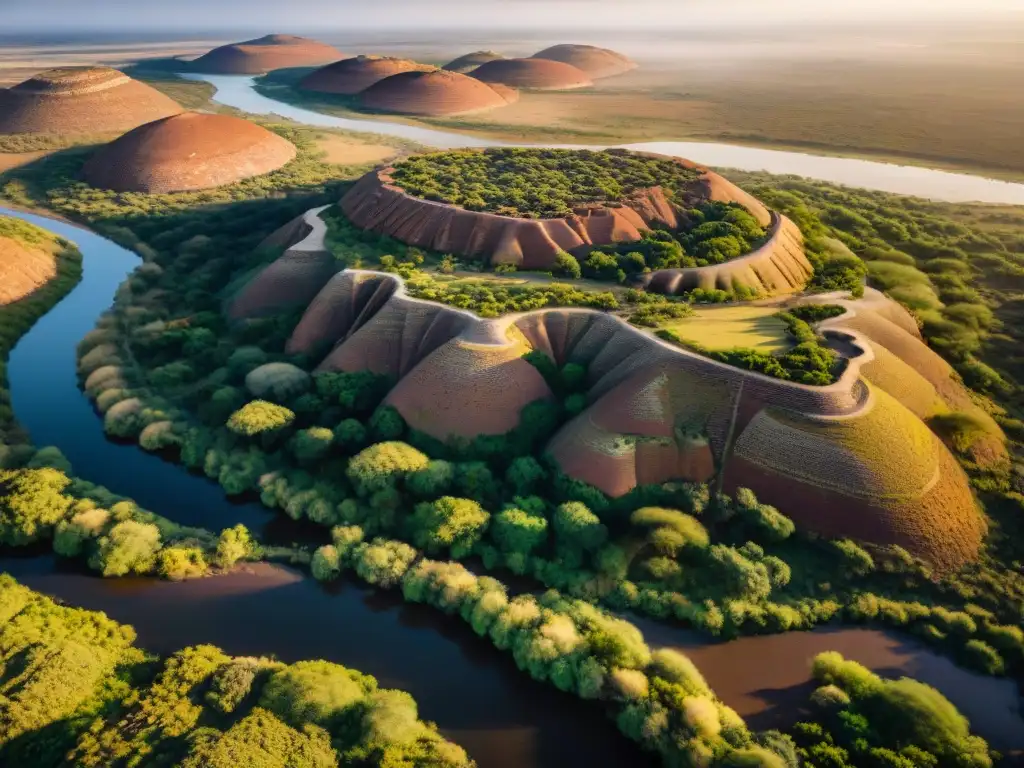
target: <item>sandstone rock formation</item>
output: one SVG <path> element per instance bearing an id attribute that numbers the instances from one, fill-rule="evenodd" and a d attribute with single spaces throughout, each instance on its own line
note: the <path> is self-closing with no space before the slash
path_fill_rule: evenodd
<path id="1" fill-rule="evenodd" d="M 500 60 L 506 57 L 496 52 L 488 50 L 482 50 L 473 52 L 460 56 L 444 65 L 442 69 L 464 74 L 468 73 L 480 66 L 491 61 Z"/>
<path id="2" fill-rule="evenodd" d="M 640 240 L 643 231 L 658 225 L 677 227 L 677 212 L 659 187 L 634 192 L 619 207 L 597 206 L 579 208 L 571 217 L 555 219 L 523 219 L 476 211 L 413 197 L 391 182 L 391 167 L 364 175 L 345 195 L 339 204 L 343 212 L 356 225 L 429 250 L 488 259 L 493 264 L 512 264 L 526 269 L 551 267 L 559 251 L 585 251 L 589 246 Z M 683 160 L 678 161 L 701 172 L 690 189 L 693 204 L 706 199 L 740 203 L 773 232 L 767 243 L 750 255 L 713 267 L 661 271 L 645 277 L 652 290 L 671 293 L 699 286 L 731 289 L 736 281 L 767 295 L 801 289 L 813 272 L 802 251 L 802 240 L 798 228 L 783 216 L 774 216 L 757 200 L 712 171 Z"/>
<path id="3" fill-rule="evenodd" d="M 975 558 L 985 531 L 966 478 L 953 457 L 912 408 L 901 403 L 903 382 L 870 374 L 880 343 L 850 326 L 858 319 L 885 324 L 911 339 L 903 354 L 926 345 L 903 327 L 905 313 L 875 291 L 860 301 L 824 297 L 810 300 L 847 302 L 849 313 L 822 323 L 823 332 L 845 351 L 846 366 L 836 383 L 819 387 L 795 384 L 729 366 L 666 343 L 612 315 L 581 309 L 550 309 L 486 320 L 464 311 L 408 297 L 397 276 L 348 269 L 303 285 L 307 294 L 315 281 L 321 285 L 288 343 L 291 352 L 327 349 L 318 370 L 374 370 L 398 381 L 386 399 L 416 429 L 440 439 L 504 433 L 518 425 L 520 412 L 530 402 L 554 396 L 540 376 L 521 356 L 530 349 L 542 352 L 560 366 L 576 362 L 587 370 L 587 407 L 556 434 L 546 449 L 566 473 L 618 497 L 640 484 L 684 480 L 707 482 L 728 492 L 747 486 L 766 502 L 778 505 L 806 531 L 902 546 L 945 570 Z M 300 241 L 249 283 L 263 293 L 295 253 L 324 252 L 323 234 L 306 217 L 288 230 Z M 254 312 L 265 312 L 269 304 L 244 300 Z M 237 304 L 232 309 L 235 317 L 247 316 Z"/>
<path id="4" fill-rule="evenodd" d="M 502 59 L 485 63 L 471 72 L 471 76 L 488 83 L 498 83 L 512 87 L 542 90 L 565 90 L 590 86 L 594 83 L 586 73 L 570 64 L 543 59 Z"/>
<path id="5" fill-rule="evenodd" d="M 342 95 L 354 95 L 363 91 L 379 81 L 400 73 L 416 71 L 431 71 L 437 68 L 409 60 L 390 57 L 360 55 L 356 57 L 336 61 L 309 74 L 298 83 L 299 89 Z"/>
<path id="6" fill-rule="evenodd" d="M 532 58 L 558 61 L 572 65 L 586 73 L 593 79 L 603 78 L 621 74 L 636 68 L 637 64 L 624 55 L 609 49 L 589 45 L 567 44 L 559 44 L 535 53 Z"/>
<path id="7" fill-rule="evenodd" d="M 121 191 L 161 193 L 216 187 L 275 170 L 293 159 L 297 151 L 292 144 L 269 130 L 243 119 L 226 115 L 188 112 L 175 115 L 140 126 L 98 150 L 84 165 L 82 175 L 93 186 Z"/>
<path id="8" fill-rule="evenodd" d="M 516 91 L 506 88 L 500 93 L 489 85 L 466 75 L 442 70 L 403 72 L 378 81 L 359 94 L 358 99 L 361 106 L 373 110 L 413 115 L 438 116 L 466 114 L 500 107 L 519 97 Z"/>
<path id="9" fill-rule="evenodd" d="M 44 71 L 9 89 L 0 89 L 0 133 L 92 134 L 122 132 L 151 121 L 179 113 L 183 110 L 176 102 L 153 88 L 129 77 L 120 71 L 104 67 L 71 67 Z"/>
<path id="10" fill-rule="evenodd" d="M 343 54 L 334 47 L 312 39 L 289 35 L 268 35 L 260 38 L 226 45 L 215 48 L 193 61 L 190 68 L 195 71 L 222 74 L 260 74 L 282 68 L 315 66 L 343 58 Z"/>

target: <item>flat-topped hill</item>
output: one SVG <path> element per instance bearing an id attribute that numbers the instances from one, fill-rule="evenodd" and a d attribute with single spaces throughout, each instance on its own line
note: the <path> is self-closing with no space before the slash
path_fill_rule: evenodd
<path id="1" fill-rule="evenodd" d="M 617 75 L 636 68 L 637 64 L 624 55 L 609 49 L 589 45 L 567 44 L 559 44 L 545 49 L 533 55 L 531 58 L 557 61 L 572 65 L 595 79 Z"/>
<path id="2" fill-rule="evenodd" d="M 275 170 L 290 161 L 297 152 L 291 143 L 261 126 L 237 117 L 217 114 L 183 113 L 140 126 L 97 151 L 83 166 L 83 176 L 93 186 L 122 191 L 163 193 L 216 187 Z"/>
<path id="3" fill-rule="evenodd" d="M 260 74 L 278 69 L 320 65 L 341 58 L 345 55 L 332 46 L 313 39 L 289 35 L 268 35 L 260 38 L 226 45 L 215 48 L 193 61 L 190 68 L 196 71 L 223 74 Z"/>
<path id="4" fill-rule="evenodd" d="M 68 67 L 42 72 L 9 89 L 0 89 L 0 133 L 94 134 L 124 131 L 144 123 L 181 112 L 180 105 L 155 89 L 131 78 L 118 70 L 105 67 Z"/>
<path id="5" fill-rule="evenodd" d="M 505 58 L 502 54 L 488 50 L 481 50 L 462 55 L 454 59 L 443 66 L 445 70 L 457 72 L 465 74 L 490 61 L 500 60 Z"/>
<path id="6" fill-rule="evenodd" d="M 354 95 L 361 92 L 380 80 L 403 72 L 420 71 L 430 71 L 437 68 L 410 60 L 391 57 L 361 55 L 334 62 L 311 73 L 299 82 L 298 87 L 305 90 L 344 95 Z"/>
<path id="7" fill-rule="evenodd" d="M 527 59 L 502 59 L 485 63 L 472 71 L 472 76 L 485 82 L 499 83 L 516 88 L 525 88 L 541 90 L 564 90 L 584 87 L 592 85 L 592 79 L 583 71 L 569 64 L 543 59 L 529 58 Z"/>
<path id="8" fill-rule="evenodd" d="M 368 109 L 413 115 L 438 116 L 465 114 L 504 106 L 518 97 L 517 92 L 506 89 L 504 94 L 487 84 L 463 74 L 441 70 L 403 72 L 378 81 L 359 94 L 358 100 L 362 106 Z"/>
<path id="9" fill-rule="evenodd" d="M 50 233 L 31 224 L 10 217 L 0 216 L 0 307 L 19 300 L 29 295 L 55 277 L 57 273 L 57 253 L 62 246 Z"/>
<path id="10" fill-rule="evenodd" d="M 543 355 L 559 370 L 571 363 L 586 371 L 585 408 L 557 431 L 544 449 L 565 473 L 618 498 L 639 485 L 677 481 L 722 482 L 728 492 L 746 486 L 771 503 L 782 504 L 804 530 L 900 546 L 948 570 L 976 558 L 985 529 L 962 469 L 918 413 L 905 405 L 901 382 L 866 372 L 875 362 L 873 341 L 850 326 L 856 318 L 892 316 L 892 302 L 877 294 L 843 304 L 851 311 L 827 321 L 828 331 L 849 348 L 846 368 L 835 382 L 817 387 L 768 377 L 669 344 L 611 314 L 587 309 L 546 309 L 485 319 L 461 309 L 412 297 L 398 276 L 343 268 L 324 245 L 324 223 L 312 212 L 283 230 L 284 255 L 252 278 L 228 303 L 233 319 L 279 315 L 306 307 L 285 348 L 295 354 L 326 350 L 317 371 L 372 371 L 396 382 L 383 402 L 397 409 L 411 428 L 443 441 L 504 434 L 517 426 L 527 404 L 556 396 L 524 354 Z"/>
<path id="11" fill-rule="evenodd" d="M 612 253 L 638 250 L 650 254 L 649 268 L 708 268 L 737 259 L 743 265 L 728 272 L 728 276 L 764 295 L 802 288 L 812 272 L 802 252 L 799 232 L 782 217 L 774 217 L 760 202 L 708 169 L 680 159 L 615 150 L 488 149 L 451 151 L 418 156 L 386 169 L 371 172 L 358 181 L 339 202 L 340 209 L 355 226 L 422 248 L 531 269 L 552 269 L 566 251 L 584 258 L 597 246 Z M 748 253 L 754 261 L 738 259 Z"/>

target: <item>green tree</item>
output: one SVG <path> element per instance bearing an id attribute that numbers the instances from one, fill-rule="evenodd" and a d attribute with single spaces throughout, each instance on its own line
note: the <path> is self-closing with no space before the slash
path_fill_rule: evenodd
<path id="1" fill-rule="evenodd" d="M 486 530 L 490 516 L 478 503 L 472 500 L 445 496 L 433 502 L 417 504 L 411 522 L 414 544 L 433 554 L 449 551 L 452 557 L 458 559 L 469 554 Z"/>
<path id="2" fill-rule="evenodd" d="M 91 559 L 90 564 L 105 576 L 122 576 L 131 573 L 149 573 L 156 564 L 156 555 L 160 548 L 160 531 L 155 525 L 128 520 L 117 524 L 104 536 L 99 539 L 97 550 Z"/>
<path id="3" fill-rule="evenodd" d="M 254 400 L 233 413 L 227 422 L 228 429 L 237 434 L 249 437 L 271 433 L 279 432 L 287 427 L 293 422 L 295 417 L 292 411 L 285 407 L 261 400 Z"/>

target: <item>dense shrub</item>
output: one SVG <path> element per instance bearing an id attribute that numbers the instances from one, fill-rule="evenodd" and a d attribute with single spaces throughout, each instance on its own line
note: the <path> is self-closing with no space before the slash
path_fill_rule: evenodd
<path id="1" fill-rule="evenodd" d="M 226 425 L 228 429 L 237 434 L 250 437 L 270 433 L 279 432 L 291 424 L 295 417 L 293 412 L 287 408 L 263 400 L 253 400 L 232 414 Z"/>
<path id="2" fill-rule="evenodd" d="M 97 549 L 89 563 L 105 576 L 122 576 L 131 573 L 148 573 L 156 566 L 156 555 L 160 548 L 160 530 L 154 525 L 127 520 L 114 525 L 108 533 L 99 539 Z"/>

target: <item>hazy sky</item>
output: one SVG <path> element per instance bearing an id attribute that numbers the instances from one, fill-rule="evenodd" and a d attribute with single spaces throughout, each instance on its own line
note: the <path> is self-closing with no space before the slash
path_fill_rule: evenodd
<path id="1" fill-rule="evenodd" d="M 157 0 L 0 0 L 0 33 L 47 29 L 124 29 L 158 31 L 217 29 L 261 30 L 274 32 L 384 28 L 429 27 L 433 28 L 562 25 L 566 28 L 667 27 L 689 28 L 734 23 L 746 26 L 825 20 L 847 23 L 974 18 L 1003 14 L 1024 17 L 1024 0 Z"/>

